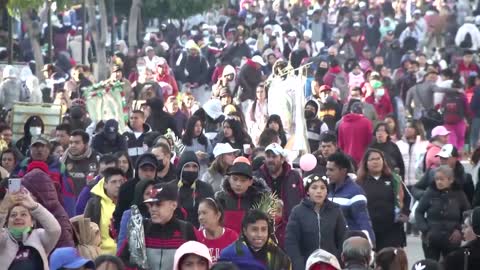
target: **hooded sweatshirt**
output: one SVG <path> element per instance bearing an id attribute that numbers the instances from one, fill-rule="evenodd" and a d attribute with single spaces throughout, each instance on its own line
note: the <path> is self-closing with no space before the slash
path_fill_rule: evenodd
<path id="1" fill-rule="evenodd" d="M 182 178 L 184 172 L 184 168 L 187 163 L 196 163 L 200 169 L 200 165 L 196 156 L 193 151 L 185 151 L 182 155 L 178 167 L 179 169 L 178 176 L 180 180 L 177 182 L 178 188 L 178 203 L 179 207 L 183 209 L 186 214 L 185 220 L 191 223 L 198 228 L 199 224 L 198 217 L 198 210 L 199 202 L 205 198 L 209 197 L 213 198 L 214 194 L 212 186 L 209 184 L 200 180 L 198 173 L 195 180 L 191 183 L 189 183 Z"/>
<path id="2" fill-rule="evenodd" d="M 30 147 L 32 136 L 30 132 L 30 128 L 32 124 L 33 121 L 38 122 L 40 123 L 41 129 L 41 134 L 45 133 L 44 132 L 44 124 L 41 118 L 35 115 L 29 117 L 26 121 L 24 125 L 24 137 L 23 137 L 17 141 L 16 146 L 24 156 L 27 156 L 27 153 Z"/>
<path id="3" fill-rule="evenodd" d="M 212 265 L 212 260 L 210 256 L 208 248 L 205 245 L 195 241 L 188 241 L 179 247 L 175 253 L 173 270 L 180 270 L 179 265 L 180 260 L 186 255 L 189 254 L 194 254 L 207 260 L 208 262 L 208 267 L 209 269 Z"/>
<path id="4" fill-rule="evenodd" d="M 173 117 L 169 114 L 163 110 L 164 104 L 162 100 L 158 98 L 154 99 L 156 100 L 152 100 L 151 115 L 146 119 L 146 123 L 150 126 L 152 131 L 160 132 L 158 133 L 163 134 L 167 133 L 167 129 L 171 129 L 178 137 L 181 134 L 177 132 L 177 127 Z"/>
<path id="5" fill-rule="evenodd" d="M 0 104 L 2 104 L 4 108 L 9 109 L 13 108 L 13 103 L 20 101 L 20 97 L 22 90 L 22 86 L 20 80 L 18 80 L 17 75 L 18 71 L 15 67 L 8 65 L 3 71 L 3 76 L 4 80 L 0 85 Z"/>
<path id="6" fill-rule="evenodd" d="M 361 160 L 365 151 L 372 140 L 373 129 L 372 128 L 372 123 L 364 115 L 351 113 L 344 116 L 341 123 L 338 128 L 338 147 L 343 150 L 347 154 L 351 156 L 355 161 L 358 165 Z M 355 130 L 355 133 L 352 133 L 352 130 Z"/>
<path id="7" fill-rule="evenodd" d="M 73 229 L 66 211 L 59 202 L 56 190 L 54 184 L 48 174 L 41 169 L 34 169 L 23 176 L 22 184 L 36 199 L 36 201 L 46 208 L 57 220 L 61 227 L 61 234 L 56 247 L 74 247 L 73 234 Z"/>
<path id="8" fill-rule="evenodd" d="M 113 229 L 117 232 L 119 231 L 121 219 L 124 211 L 128 210 L 131 206 L 134 199 L 134 193 L 132 192 L 135 188 L 136 184 L 141 180 L 138 175 L 139 167 L 140 162 L 149 155 L 153 155 L 154 154 L 148 153 L 140 156 L 137 161 L 135 168 L 135 176 L 133 179 L 129 180 L 120 187 L 119 195 L 119 199 L 116 206 L 115 210 L 113 214 Z M 151 179 L 150 181 L 155 181 L 155 179 Z"/>
<path id="9" fill-rule="evenodd" d="M 116 243 L 112 238 L 109 233 L 109 229 L 111 221 L 111 218 L 115 209 L 115 203 L 111 199 L 106 193 L 104 187 L 104 182 L 105 178 L 103 178 L 91 189 L 92 196 L 87 204 L 84 215 L 87 218 L 91 218 L 91 221 L 95 223 L 99 226 L 100 230 L 101 238 L 101 243 L 100 247 L 102 251 L 102 254 L 115 254 L 116 250 Z"/>
<path id="10" fill-rule="evenodd" d="M 150 215 L 146 206 L 143 202 L 144 200 L 143 195 L 148 186 L 155 184 L 150 180 L 141 180 L 135 185 L 133 205 L 137 205 L 140 211 L 141 215 L 145 218 L 149 218 Z M 128 226 L 127 228 L 129 222 L 131 218 L 131 208 L 123 212 L 120 224 L 120 228 L 118 233 L 117 242 L 117 253 L 122 246 L 122 245 L 127 238 Z"/>

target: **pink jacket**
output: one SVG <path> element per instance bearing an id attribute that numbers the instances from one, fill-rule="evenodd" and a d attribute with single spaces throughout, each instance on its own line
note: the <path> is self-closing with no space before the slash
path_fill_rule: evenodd
<path id="1" fill-rule="evenodd" d="M 37 208 L 31 212 L 32 217 L 43 228 L 34 229 L 29 235 L 25 234 L 23 240 L 23 244 L 33 248 L 38 251 L 42 259 L 44 265 L 43 269 L 48 270 L 49 268 L 48 257 L 50 253 L 55 247 L 62 231 L 59 223 L 51 213 L 40 204 L 39 203 Z M 10 234 L 8 230 L 4 226 L 7 221 L 7 213 L 0 213 L 0 238 L 0 260 L 1 264 L 0 269 L 7 269 L 14 260 L 17 254 L 19 247 L 18 243 Z"/>

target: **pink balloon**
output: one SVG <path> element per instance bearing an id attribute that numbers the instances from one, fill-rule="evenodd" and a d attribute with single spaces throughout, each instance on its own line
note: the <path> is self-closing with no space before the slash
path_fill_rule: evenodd
<path id="1" fill-rule="evenodd" d="M 315 156 L 311 154 L 304 154 L 300 159 L 300 167 L 302 170 L 307 172 L 312 170 L 316 167 L 317 163 L 317 160 Z"/>

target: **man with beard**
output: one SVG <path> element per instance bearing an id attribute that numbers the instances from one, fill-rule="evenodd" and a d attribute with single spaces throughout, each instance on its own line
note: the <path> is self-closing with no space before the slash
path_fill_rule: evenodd
<path id="1" fill-rule="evenodd" d="M 72 178 L 74 186 L 74 195 L 77 197 L 89 180 L 93 180 L 94 176 L 96 176 L 98 172 L 100 155 L 89 146 L 89 136 L 85 131 L 79 130 L 75 130 L 70 137 L 69 147 L 66 151 L 61 160 L 65 165 Z"/>
<path id="2" fill-rule="evenodd" d="M 104 130 L 93 138 L 92 144 L 92 148 L 101 154 L 109 154 L 118 152 L 123 151 L 127 151 L 128 148 L 127 143 L 124 137 L 118 133 L 119 128 L 117 120 L 110 119 L 105 122 Z"/>
<path id="3" fill-rule="evenodd" d="M 266 157 L 264 163 L 254 177 L 263 178 L 271 190 L 280 197 L 284 204 L 282 216 L 282 220 L 286 225 L 288 222 L 288 218 L 293 207 L 297 205 L 301 201 L 304 196 L 303 184 L 302 179 L 298 172 L 294 170 L 286 160 L 286 152 L 278 143 L 272 143 L 265 149 Z M 279 239 L 280 244 L 284 242 L 283 239 Z M 284 233 L 280 232 L 276 235 L 284 235 Z"/>
<path id="4" fill-rule="evenodd" d="M 320 138 L 320 134 L 328 130 L 328 126 L 319 119 L 318 117 L 319 103 L 315 100 L 311 100 L 306 103 L 305 107 L 304 114 L 306 120 L 307 130 L 307 136 L 309 145 L 312 152 L 317 150 L 319 146 Z"/>

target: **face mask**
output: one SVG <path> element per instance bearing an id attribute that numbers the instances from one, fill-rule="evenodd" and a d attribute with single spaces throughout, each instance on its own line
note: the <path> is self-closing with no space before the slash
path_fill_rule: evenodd
<path id="1" fill-rule="evenodd" d="M 23 228 L 9 228 L 9 231 L 12 236 L 16 239 L 21 239 L 23 237 L 24 233 L 28 233 L 30 232 L 32 228 L 30 227 L 27 227 Z"/>
<path id="2" fill-rule="evenodd" d="M 203 31 L 203 36 L 208 37 L 210 35 L 209 31 Z"/>
<path id="3" fill-rule="evenodd" d="M 41 133 L 41 127 L 31 127 L 30 126 L 29 131 L 32 136 L 39 136 Z"/>
<path id="4" fill-rule="evenodd" d="M 314 117 L 315 115 L 315 113 L 309 110 L 305 110 L 304 114 L 306 119 L 310 119 Z"/>
<path id="5" fill-rule="evenodd" d="M 198 35 L 198 31 L 196 30 L 191 30 L 191 32 L 190 32 L 192 36 L 194 36 Z"/>
<path id="6" fill-rule="evenodd" d="M 382 88 L 380 88 L 375 91 L 375 96 L 378 97 L 383 97 L 385 93 L 385 90 Z"/>
<path id="7" fill-rule="evenodd" d="M 215 43 L 220 44 L 222 40 L 221 38 L 215 38 Z"/>
<path id="8" fill-rule="evenodd" d="M 196 180 L 197 180 L 198 176 L 198 171 L 193 172 L 191 171 L 182 171 L 182 176 L 181 174 L 182 182 L 185 184 L 189 186 Z"/>

